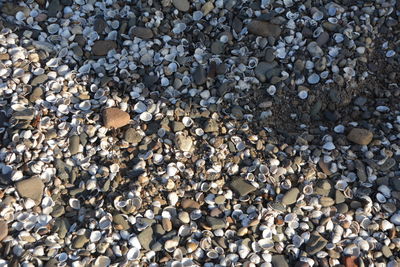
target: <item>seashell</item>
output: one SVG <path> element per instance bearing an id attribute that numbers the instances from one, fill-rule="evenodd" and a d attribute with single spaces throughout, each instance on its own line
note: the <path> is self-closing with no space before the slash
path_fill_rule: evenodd
<path id="1" fill-rule="evenodd" d="M 387 201 L 385 196 L 381 193 L 377 193 L 376 195 L 376 199 L 377 199 L 379 203 L 386 203 L 386 201 Z"/>
<path id="2" fill-rule="evenodd" d="M 193 125 L 194 121 L 189 117 L 183 117 L 182 122 L 183 123 L 185 127 L 189 127 Z"/>
<path id="3" fill-rule="evenodd" d="M 267 93 L 272 96 L 275 94 L 277 89 L 276 88 L 274 85 L 270 85 L 267 89 Z"/>
<path id="4" fill-rule="evenodd" d="M 64 252 L 61 253 L 57 255 L 56 256 L 57 260 L 62 263 L 63 262 L 67 261 L 68 259 L 68 254 Z"/>
<path id="5" fill-rule="evenodd" d="M 174 239 L 169 239 L 171 240 L 167 240 L 164 245 L 165 250 L 169 252 L 173 252 L 176 247 L 177 247 L 179 243 L 178 241 Z"/>
<path id="6" fill-rule="evenodd" d="M 99 228 L 102 230 L 104 230 L 111 227 L 111 220 L 107 217 L 102 217 L 99 222 Z"/>
<path id="7" fill-rule="evenodd" d="M 335 186 L 335 189 L 337 189 L 341 191 L 343 191 L 347 188 L 348 184 L 345 180 L 338 180 Z"/>
<path id="8" fill-rule="evenodd" d="M 264 239 L 261 239 L 257 242 L 260 247 L 264 250 L 266 250 L 270 249 L 274 247 L 274 242 L 270 239 L 262 238 Z"/>
<path id="9" fill-rule="evenodd" d="M 100 240 L 102 236 L 101 232 L 99 231 L 92 231 L 90 235 L 90 241 L 94 243 Z"/>
<path id="10" fill-rule="evenodd" d="M 140 249 L 137 247 L 132 247 L 134 248 L 130 248 L 127 253 L 126 256 L 128 260 L 135 260 L 139 259 L 140 255 Z"/>
<path id="11" fill-rule="evenodd" d="M 286 190 L 290 189 L 292 186 L 291 181 L 289 179 L 285 179 L 281 184 L 281 187 Z"/>
<path id="12" fill-rule="evenodd" d="M 390 198 L 391 196 L 391 190 L 388 186 L 384 185 L 380 185 L 378 188 L 378 191 L 382 193 L 386 198 Z"/>
<path id="13" fill-rule="evenodd" d="M 110 265 L 111 263 L 111 259 L 109 257 L 101 255 L 102 256 L 98 256 L 93 265 L 93 267 L 106 267 Z M 74 267 L 76 267 L 75 265 Z"/>
<path id="14" fill-rule="evenodd" d="M 200 219 L 202 216 L 202 214 L 200 210 L 193 210 L 190 214 L 191 221 L 192 220 L 194 221 Z"/>
<path id="15" fill-rule="evenodd" d="M 134 106 L 133 110 L 138 113 L 142 113 L 148 110 L 147 109 L 146 103 L 145 105 L 142 101 L 138 101 L 140 102 L 137 102 Z"/>
<path id="16" fill-rule="evenodd" d="M 354 194 L 350 187 L 347 187 L 344 191 L 344 196 L 345 194 L 346 198 L 352 199 L 354 196 Z"/>
<path id="17" fill-rule="evenodd" d="M 70 198 L 69 201 L 69 205 L 74 209 L 79 210 L 80 208 L 80 203 L 78 199 L 74 198 Z"/>
<path id="18" fill-rule="evenodd" d="M 385 57 L 392 57 L 397 53 L 393 50 L 388 50 L 385 55 L 387 56 Z"/>
<path id="19" fill-rule="evenodd" d="M 151 113 L 147 112 L 144 112 L 140 114 L 139 118 L 143 121 L 147 122 L 151 120 L 152 118 L 153 117 Z"/>
<path id="20" fill-rule="evenodd" d="M 57 68 L 59 65 L 60 59 L 58 58 L 52 58 L 46 62 L 46 66 L 50 68 Z"/>
<path id="21" fill-rule="evenodd" d="M 220 255 L 216 252 L 217 251 L 212 249 L 208 251 L 206 255 L 207 255 L 208 258 L 213 259 L 217 259 L 219 256 Z"/>
<path id="22" fill-rule="evenodd" d="M 91 106 L 91 104 L 90 100 L 86 100 L 84 101 L 83 101 L 78 105 L 79 109 L 84 110 L 82 111 L 86 111 L 90 110 Z"/>

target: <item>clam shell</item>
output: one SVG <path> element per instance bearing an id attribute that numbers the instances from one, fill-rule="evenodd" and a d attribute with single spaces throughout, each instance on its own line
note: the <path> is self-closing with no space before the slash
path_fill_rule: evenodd
<path id="1" fill-rule="evenodd" d="M 127 259 L 130 260 L 137 260 L 140 256 L 140 249 L 138 247 L 134 247 L 129 249 L 127 254 L 126 255 Z"/>
<path id="2" fill-rule="evenodd" d="M 147 122 L 153 119 L 151 118 L 153 117 L 151 113 L 147 112 L 144 112 L 140 114 L 139 118 L 143 121 Z"/>
<path id="3" fill-rule="evenodd" d="M 69 198 L 69 205 L 74 209 L 79 210 L 80 208 L 80 204 L 79 200 L 75 198 L 71 198 L 70 200 Z"/>

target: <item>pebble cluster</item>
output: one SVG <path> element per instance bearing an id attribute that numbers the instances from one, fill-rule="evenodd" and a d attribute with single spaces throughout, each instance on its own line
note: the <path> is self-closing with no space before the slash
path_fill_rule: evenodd
<path id="1" fill-rule="evenodd" d="M 400 78 L 398 70 L 400 63 L 400 4 L 395 0 L 358 1 L 242 0 L 100 0 L 42 0 L 10 1 L 2 0 L 0 7 L 0 266 L 46 266 L 100 267 L 111 266 L 206 266 L 287 267 L 336 266 L 355 267 L 400 265 Z"/>

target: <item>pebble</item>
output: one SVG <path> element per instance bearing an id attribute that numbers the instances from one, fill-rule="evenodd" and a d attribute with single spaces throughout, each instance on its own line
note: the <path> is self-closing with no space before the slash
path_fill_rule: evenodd
<path id="1" fill-rule="evenodd" d="M 243 179 L 238 178 L 240 179 L 235 179 L 235 180 L 231 182 L 230 187 L 241 196 L 245 196 L 252 192 L 256 190 L 256 187 L 255 187 Z"/>
<path id="2" fill-rule="evenodd" d="M 79 249 L 84 247 L 89 241 L 89 239 L 85 234 L 83 235 L 79 235 L 75 238 L 73 242 L 73 246 L 75 249 Z"/>
<path id="3" fill-rule="evenodd" d="M 281 33 L 281 29 L 279 25 L 274 24 L 264 21 L 256 20 L 252 20 L 248 25 L 247 27 L 249 32 L 253 34 L 265 37 L 270 37 L 268 36 L 275 37 L 275 38 L 279 37 Z"/>
<path id="4" fill-rule="evenodd" d="M 124 136 L 125 141 L 130 142 L 128 143 L 138 144 L 142 141 L 143 137 L 143 136 L 140 132 L 133 128 L 130 128 L 126 130 Z"/>
<path id="5" fill-rule="evenodd" d="M 40 75 L 39 75 L 34 78 L 33 79 L 30 83 L 31 86 L 36 86 L 44 84 L 48 79 L 48 75 L 46 74 L 42 74 Z"/>
<path id="6" fill-rule="evenodd" d="M 130 117 L 128 113 L 117 108 L 108 108 L 103 111 L 103 118 L 104 126 L 107 128 L 119 128 L 124 126 L 128 124 L 130 120 Z"/>
<path id="7" fill-rule="evenodd" d="M 40 99 L 42 99 L 43 93 L 43 89 L 40 87 L 36 87 L 32 92 L 29 97 L 29 101 L 33 103 L 34 102 L 35 102 Z"/>
<path id="8" fill-rule="evenodd" d="M 78 153 L 79 152 L 79 148 L 80 140 L 78 135 L 74 135 L 69 138 L 69 148 L 71 155 L 74 155 Z"/>
<path id="9" fill-rule="evenodd" d="M 187 0 L 172 0 L 172 2 L 175 8 L 179 10 L 180 11 L 185 12 L 189 11 L 190 6 L 190 2 Z"/>
<path id="10" fill-rule="evenodd" d="M 48 11 L 48 16 L 51 17 L 56 17 L 57 13 L 61 11 L 63 7 L 60 2 L 60 0 L 52 0 L 48 2 L 50 3 L 49 4 L 47 9 Z"/>
<path id="11" fill-rule="evenodd" d="M 92 53 L 96 56 L 106 56 L 109 51 L 117 48 L 117 44 L 115 41 L 109 40 L 97 40 L 92 47 Z"/>
<path id="12" fill-rule="evenodd" d="M 179 220 L 186 224 L 190 223 L 190 220 L 189 213 L 184 211 L 182 213 L 181 211 L 178 215 Z"/>
<path id="13" fill-rule="evenodd" d="M 218 133 L 219 131 L 219 125 L 217 121 L 212 119 L 208 119 L 210 120 L 207 120 L 204 126 L 204 132 L 207 133 Z"/>
<path id="14" fill-rule="evenodd" d="M 132 35 L 135 37 L 142 38 L 140 39 L 148 40 L 152 38 L 153 38 L 153 31 L 152 33 L 151 29 L 143 27 L 135 27 L 132 31 Z"/>
<path id="15" fill-rule="evenodd" d="M 42 198 L 43 194 L 44 184 L 40 178 L 38 177 L 34 177 L 19 181 L 18 181 L 15 186 L 18 193 L 21 197 L 33 199 L 36 203 L 37 204 L 39 204 Z"/>
<path id="16" fill-rule="evenodd" d="M 8 225 L 6 221 L 2 220 L 0 220 L 0 243 L 8 234 Z"/>
<path id="17" fill-rule="evenodd" d="M 206 71 L 204 67 L 200 65 L 196 68 L 196 69 L 193 74 L 193 78 L 194 82 L 198 85 L 202 85 L 206 83 L 207 77 Z"/>
<path id="18" fill-rule="evenodd" d="M 323 249 L 327 244 L 329 242 L 318 233 L 317 232 L 313 232 L 311 235 L 309 240 L 307 241 L 306 252 L 310 254 L 311 255 L 313 255 L 317 253 Z"/>
<path id="19" fill-rule="evenodd" d="M 186 152 L 192 151 L 191 150 L 193 146 L 193 141 L 191 137 L 190 136 L 186 136 L 181 134 L 178 134 L 175 139 L 175 143 L 176 143 L 178 149 Z"/>
<path id="20" fill-rule="evenodd" d="M 34 110 L 32 109 L 25 109 L 23 110 L 14 112 L 13 114 L 13 118 L 19 120 L 26 120 L 28 121 L 33 120 L 34 116 Z"/>
<path id="21" fill-rule="evenodd" d="M 207 222 L 211 228 L 212 230 L 216 230 L 226 228 L 226 223 L 224 219 L 214 218 L 216 217 L 207 216 L 206 218 Z"/>
<path id="22" fill-rule="evenodd" d="M 273 267 L 289 267 L 289 265 L 287 261 L 285 256 L 283 255 L 273 255 L 271 261 Z"/>
<path id="23" fill-rule="evenodd" d="M 128 222 L 124 217 L 124 216 L 120 214 L 117 214 L 113 216 L 113 221 L 117 226 L 118 224 L 119 230 L 128 230 L 130 227 Z"/>
<path id="24" fill-rule="evenodd" d="M 347 136 L 347 139 L 352 142 L 361 145 L 367 145 L 372 141 L 373 137 L 373 133 L 370 131 L 366 129 L 358 128 L 353 128 L 349 133 Z"/>
<path id="25" fill-rule="evenodd" d="M 151 227 L 147 227 L 145 230 L 141 231 L 138 235 L 138 239 L 143 249 L 144 248 L 146 250 L 150 250 L 150 246 L 153 240 L 153 230 Z"/>
<path id="26" fill-rule="evenodd" d="M 190 199 L 183 199 L 181 203 L 181 207 L 184 209 L 200 209 L 200 204 L 194 200 Z"/>
<path id="27" fill-rule="evenodd" d="M 296 203 L 298 196 L 300 192 L 298 188 L 293 188 L 291 189 L 285 193 L 282 199 L 282 203 L 285 205 L 291 205 L 295 203 Z"/>

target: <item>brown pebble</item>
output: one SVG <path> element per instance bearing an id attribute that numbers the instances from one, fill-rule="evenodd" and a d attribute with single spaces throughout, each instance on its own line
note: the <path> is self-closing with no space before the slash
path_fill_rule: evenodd
<path id="1" fill-rule="evenodd" d="M 347 267 L 358 267 L 358 258 L 355 256 L 346 256 L 344 259 L 344 266 Z"/>
<path id="2" fill-rule="evenodd" d="M 124 126 L 128 124 L 130 120 L 130 117 L 128 113 L 117 108 L 108 108 L 103 111 L 103 118 L 104 126 L 108 128 L 119 128 Z"/>
<path id="3" fill-rule="evenodd" d="M 373 137 L 373 133 L 370 131 L 366 129 L 358 128 L 353 128 L 347 136 L 347 139 L 350 141 L 360 145 L 367 145 L 371 142 Z"/>
<path id="4" fill-rule="evenodd" d="M 189 209 L 187 208 L 194 209 L 198 209 L 200 208 L 200 204 L 197 202 L 191 199 L 183 199 L 181 203 L 181 207 L 184 209 Z"/>
<path id="5" fill-rule="evenodd" d="M 162 219 L 162 223 L 163 229 L 167 232 L 168 232 L 172 230 L 172 223 L 170 219 L 164 218 Z"/>
<path id="6" fill-rule="evenodd" d="M 8 225 L 6 221 L 2 220 L 0 222 L 0 243 L 8 234 Z"/>
<path id="7" fill-rule="evenodd" d="M 94 55 L 99 56 L 106 56 L 108 52 L 109 51 L 117 48 L 117 44 L 115 41 L 109 40 L 97 40 L 92 47 L 92 51 Z"/>

